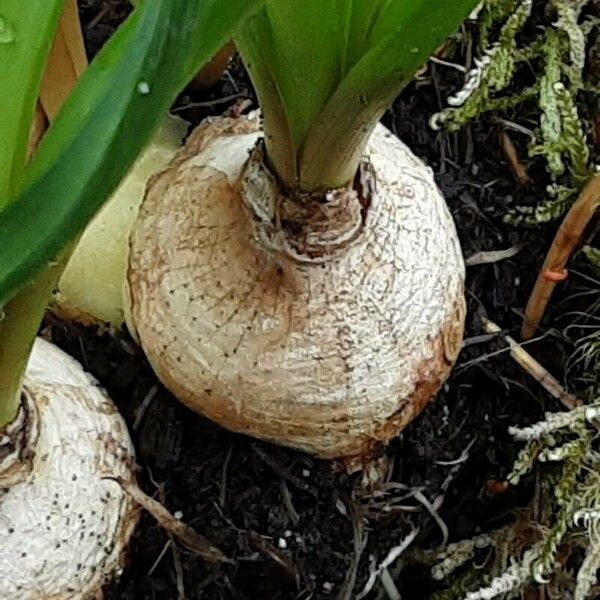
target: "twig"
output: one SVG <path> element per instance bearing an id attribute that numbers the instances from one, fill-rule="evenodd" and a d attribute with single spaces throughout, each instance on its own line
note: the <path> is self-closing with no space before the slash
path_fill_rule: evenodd
<path id="1" fill-rule="evenodd" d="M 176 575 L 177 595 L 178 600 L 186 600 L 185 590 L 183 576 L 183 569 L 180 556 L 180 552 L 176 545 L 177 544 L 172 543 L 171 548 L 172 548 L 173 560 Z M 169 533 L 169 539 L 172 540 L 173 538 L 172 534 Z"/>
<path id="2" fill-rule="evenodd" d="M 503 336 L 509 345 L 510 349 L 510 353 L 513 358 L 523 369 L 537 381 L 554 397 L 560 401 L 567 409 L 572 409 L 580 404 L 579 400 L 571 394 L 565 391 L 558 381 L 518 343 L 508 335 Z M 494 323 L 488 319 L 484 319 L 484 325 L 487 332 L 492 333 L 498 333 L 502 334 L 502 330 Z"/>
<path id="3" fill-rule="evenodd" d="M 177 592 L 177 600 L 186 600 L 184 583 L 183 578 L 183 571 L 180 554 L 173 535 L 170 531 L 167 531 L 167 535 L 169 540 L 173 558 L 173 563 L 175 571 Z M 164 485 L 160 485 L 158 488 L 160 502 L 164 505 L 166 501 Z"/>
<path id="4" fill-rule="evenodd" d="M 280 489 L 284 506 L 285 506 L 292 521 L 295 525 L 299 523 L 300 518 L 293 504 L 290 492 L 285 481 L 282 477 L 279 482 Z"/>
<path id="5" fill-rule="evenodd" d="M 502 125 L 506 128 L 511 130 L 525 135 L 531 138 L 535 138 L 535 134 L 532 130 L 512 121 L 498 117 L 493 117 L 493 122 L 498 123 Z"/>
<path id="6" fill-rule="evenodd" d="M 557 282 L 566 274 L 565 266 L 570 256 L 581 239 L 600 202 L 600 174 L 592 177 L 581 193 L 578 199 L 571 208 L 564 219 L 553 241 L 526 307 L 525 316 L 521 331 L 521 337 L 526 340 L 533 336 L 542 318 Z"/>
<path id="7" fill-rule="evenodd" d="M 171 540 L 167 540 L 161 551 L 156 559 L 150 568 L 145 577 L 150 577 L 154 572 L 169 548 L 172 544 Z"/>
<path id="8" fill-rule="evenodd" d="M 249 540 L 253 543 L 262 551 L 281 566 L 290 578 L 293 581 L 297 584 L 299 579 L 298 572 L 294 564 L 284 555 L 280 552 L 268 541 L 254 531 L 249 531 Z"/>
<path id="9" fill-rule="evenodd" d="M 160 503 L 146 494 L 134 483 L 117 477 L 116 481 L 120 484 L 122 488 L 133 500 L 152 515 L 162 528 L 176 536 L 189 550 L 200 556 L 209 563 L 222 562 L 232 563 L 222 552 L 202 536 L 189 526 L 179 521 Z"/>
<path id="10" fill-rule="evenodd" d="M 88 30 L 94 29 L 104 18 L 110 11 L 112 7 L 106 3 L 104 5 L 87 25 L 86 28 Z"/>
<path id="11" fill-rule="evenodd" d="M 175 113 L 181 112 L 195 108 L 212 108 L 222 104 L 226 104 L 235 100 L 241 96 L 241 93 L 238 92 L 233 94 L 225 96 L 213 100 L 194 102 L 190 102 L 175 108 L 170 112 Z"/>
<path id="12" fill-rule="evenodd" d="M 458 372 L 461 372 L 473 366 L 481 363 L 490 359 L 491 358 L 510 352 L 510 347 L 507 347 L 491 352 L 478 356 L 468 361 L 457 366 L 455 370 Z M 546 332 L 543 334 L 529 340 L 522 342 L 522 345 L 533 343 L 545 339 L 550 334 Z"/>
<path id="13" fill-rule="evenodd" d="M 506 132 L 502 132 L 500 139 L 501 148 L 507 160 L 513 176 L 518 184 L 523 187 L 527 186 L 530 180 L 526 169 L 519 159 L 518 154 L 511 139 Z"/>

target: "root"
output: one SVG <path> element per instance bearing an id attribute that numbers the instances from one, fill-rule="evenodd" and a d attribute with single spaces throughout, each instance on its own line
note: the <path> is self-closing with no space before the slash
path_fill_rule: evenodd
<path id="1" fill-rule="evenodd" d="M 390 549 L 386 557 L 379 565 L 376 569 L 372 568 L 369 577 L 363 589 L 356 597 L 357 600 L 361 600 L 367 597 L 375 585 L 377 581 L 382 575 L 408 548 L 414 541 L 420 532 L 421 531 L 417 528 L 411 531 L 400 543 Z"/>
<path id="2" fill-rule="evenodd" d="M 566 275 L 565 266 L 570 256 L 580 241 L 586 228 L 600 203 L 600 175 L 595 175 L 590 180 L 564 219 L 553 241 L 528 302 L 521 331 L 521 337 L 525 340 L 530 339 L 534 334 L 543 316 L 546 307 L 557 283 L 565 279 Z"/>
<path id="3" fill-rule="evenodd" d="M 140 506 L 150 513 L 164 530 L 172 534 L 187 548 L 201 557 L 206 561 L 212 563 L 222 562 L 232 564 L 232 561 L 206 539 L 189 526 L 175 518 L 163 505 L 146 494 L 133 482 L 117 478 L 116 480 L 125 492 Z"/>

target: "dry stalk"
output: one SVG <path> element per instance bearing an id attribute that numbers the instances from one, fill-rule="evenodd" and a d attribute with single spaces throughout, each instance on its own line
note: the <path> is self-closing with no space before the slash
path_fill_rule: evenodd
<path id="1" fill-rule="evenodd" d="M 39 96 L 30 131 L 28 146 L 28 159 L 32 156 L 51 121 L 55 118 L 67 97 L 88 64 L 78 12 L 76 0 L 66 0 L 59 21 L 52 48 L 48 56 L 40 88 Z"/>
<path id="2" fill-rule="evenodd" d="M 234 54 L 236 49 L 233 42 L 229 42 L 211 59 L 194 78 L 189 84 L 189 88 L 196 91 L 205 90 L 215 85 L 223 75 L 230 61 Z"/>
<path id="3" fill-rule="evenodd" d="M 530 375 L 544 387 L 552 396 L 560 401 L 564 406 L 570 410 L 574 408 L 580 404 L 579 400 L 574 396 L 566 391 L 554 377 L 538 362 L 517 342 L 510 336 L 504 334 L 504 338 L 510 346 L 510 353 L 514 360 Z M 484 324 L 486 332 L 491 333 L 502 333 L 500 327 L 488 319 L 484 319 Z"/>
<path id="4" fill-rule="evenodd" d="M 40 87 L 40 100 L 47 118 L 50 122 L 55 118 L 74 85 L 88 65 L 78 12 L 76 0 L 66 0 L 61 15 L 52 48 L 50 52 Z"/>
<path id="5" fill-rule="evenodd" d="M 502 132 L 500 139 L 501 148 L 508 162 L 511 171 L 516 182 L 522 187 L 527 186 L 530 181 L 526 168 L 520 160 L 516 149 L 510 137 L 506 132 Z"/>
<path id="6" fill-rule="evenodd" d="M 30 160 L 48 126 L 48 122 L 43 108 L 38 98 L 31 126 L 28 143 L 27 158 Z"/>
<path id="7" fill-rule="evenodd" d="M 530 339 L 534 334 L 543 316 L 546 307 L 557 283 L 566 277 L 565 266 L 570 256 L 580 241 L 600 202 L 600 173 L 592 177 L 565 217 L 553 241 L 528 302 L 521 331 L 521 337 L 525 340 Z"/>

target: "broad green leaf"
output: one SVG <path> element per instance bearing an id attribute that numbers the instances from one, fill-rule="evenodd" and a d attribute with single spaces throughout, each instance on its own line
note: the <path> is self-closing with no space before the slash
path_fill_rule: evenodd
<path id="1" fill-rule="evenodd" d="M 300 185 L 305 189 L 341 186 L 353 177 L 367 137 L 400 90 L 410 81 L 415 72 L 468 15 L 477 3 L 476 0 L 396 0 L 388 3 L 374 23 L 366 53 L 356 62 L 321 112 L 313 121 L 311 129 L 304 142 L 299 159 Z"/>
<path id="2" fill-rule="evenodd" d="M 296 176 L 296 155 L 314 118 L 321 110 L 335 89 L 340 78 L 342 66 L 342 48 L 337 0 L 324 0 L 303 2 L 295 1 L 267 0 L 264 7 L 236 36 L 235 40 L 256 88 L 262 106 L 269 107 L 264 112 L 267 143 L 271 157 L 280 176 L 292 186 Z"/>
<path id="3" fill-rule="evenodd" d="M 30 128 L 46 57 L 51 46 L 63 0 L 39 0 L 35 1 L 5 0 L 0 7 L 0 207 L 2 209 L 22 183 Z"/>
<path id="4" fill-rule="evenodd" d="M 240 23 L 261 5 L 261 0 L 153 0 L 141 3 L 106 45 L 83 76 L 45 137 L 28 170 L 23 191 L 0 215 L 0 304 L 5 302 L 38 270 L 46 267 L 53 258 L 87 223 L 128 170 L 136 156 L 147 142 L 177 94 L 204 63 L 208 61 L 233 34 Z"/>
<path id="5" fill-rule="evenodd" d="M 340 10 L 344 10 L 343 6 L 348 11 L 347 22 L 346 57 L 347 55 L 345 74 L 349 71 L 354 64 L 364 55 L 369 47 L 369 43 L 373 36 L 373 30 L 386 4 L 389 4 L 390 0 L 386 2 L 369 0 L 337 0 L 340 6 Z"/>
<path id="6" fill-rule="evenodd" d="M 416 71 L 478 2 L 474 0 L 266 0 L 265 6 L 235 38 L 258 94 L 264 118 L 268 159 L 286 186 L 311 190 L 342 185 L 349 181 L 356 170 L 365 141 L 384 110 Z"/>

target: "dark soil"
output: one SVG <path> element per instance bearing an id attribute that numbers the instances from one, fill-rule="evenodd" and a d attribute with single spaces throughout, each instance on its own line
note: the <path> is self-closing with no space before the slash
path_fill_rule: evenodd
<path id="1" fill-rule="evenodd" d="M 144 513 L 130 548 L 129 563 L 119 581 L 106 587 L 106 599 L 174 599 L 178 597 L 178 579 L 187 599 L 235 599 L 242 600 L 355 598 L 366 582 L 371 564 L 376 564 L 415 527 L 421 528 L 416 545 L 431 548 L 443 541 L 440 528 L 421 504 L 413 499 L 399 504 L 416 506 L 416 510 L 385 510 L 394 494 L 384 499 L 361 489 L 359 478 L 336 473 L 328 462 L 227 432 L 187 410 L 159 385 L 143 355 L 125 333 L 115 334 L 100 328 L 86 328 L 48 318 L 45 332 L 96 376 L 117 403 L 131 429 L 138 456 L 140 484 L 146 492 L 157 497 L 233 559 L 234 566 L 212 566 L 173 544 L 151 517 Z M 440 513 L 454 541 L 505 523 L 514 509 L 527 505 L 532 493 L 531 479 L 501 495 L 488 492 L 490 480 L 505 477 L 519 448 L 507 434 L 508 425 L 528 423 L 541 417 L 544 410 L 556 410 L 560 406 L 512 362 L 500 340 L 482 336 L 481 316 L 485 314 L 516 336 L 523 307 L 554 230 L 553 224 L 535 231 L 511 228 L 501 220 L 510 205 L 535 201 L 541 188 L 519 189 L 511 175 L 498 142 L 498 126 L 482 120 L 459 135 L 435 134 L 428 126 L 428 118 L 460 81 L 460 74 L 443 66 L 434 66 L 404 92 L 385 117 L 385 123 L 432 167 L 454 215 L 465 255 L 523 244 L 525 249 L 515 257 L 494 264 L 468 268 L 467 284 L 468 312 L 466 344 L 454 373 L 430 407 L 388 449 L 393 462 L 391 481 L 417 487 L 430 502 L 443 495 Z M 218 99 L 235 94 L 253 99 L 242 68 L 236 61 L 224 81 L 209 92 L 191 99 L 183 95 L 177 104 L 182 116 L 196 122 L 229 106 Z M 123 1 L 82 0 L 82 16 L 92 55 L 127 12 Z M 572 347 L 571 340 L 552 328 L 529 348 L 559 379 Z M 416 600 L 429 598 L 435 587 L 424 568 L 407 567 L 396 581 L 403 598 Z M 578 283 L 570 280 L 557 298 L 545 322 L 560 325 L 561 299 Z M 360 536 L 369 536 L 352 584 Z M 138 426 L 134 427 L 139 408 L 149 394 L 154 394 Z M 218 103 L 186 111 L 189 100 Z"/>

